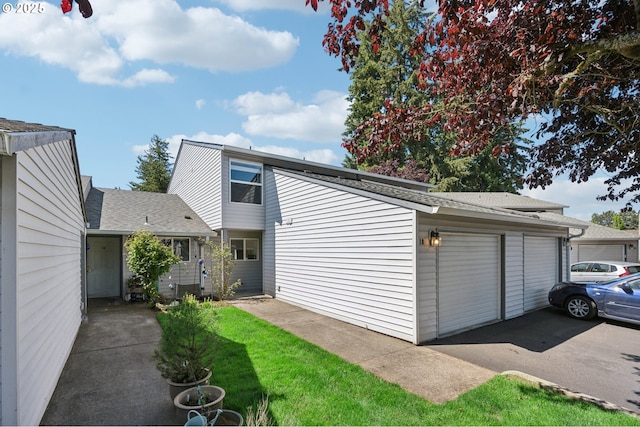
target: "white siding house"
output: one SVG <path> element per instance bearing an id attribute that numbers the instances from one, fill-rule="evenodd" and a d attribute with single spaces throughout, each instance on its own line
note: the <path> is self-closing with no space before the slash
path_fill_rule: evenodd
<path id="1" fill-rule="evenodd" d="M 43 415 L 70 352 L 85 311 L 83 287 L 84 274 L 85 218 L 81 184 L 73 130 L 0 119 L 1 210 L 0 313 L 0 362 L 1 400 L 0 419 L 3 425 L 37 425 Z"/>
<path id="2" fill-rule="evenodd" d="M 184 140 L 176 160 L 169 192 L 178 194 L 204 219 L 207 212 L 220 212 L 216 219 L 204 220 L 227 241 L 243 238 L 259 238 L 258 257 L 240 268 L 238 274 L 248 288 L 338 319 L 409 341 L 416 344 L 485 324 L 518 316 L 547 305 L 546 293 L 553 284 L 568 274 L 565 246 L 571 227 L 580 227 L 556 213 L 548 219 L 533 213 L 502 209 L 453 199 L 444 194 L 430 194 L 430 185 L 226 146 Z M 439 245 L 430 245 L 432 235 L 439 236 Z M 211 182 L 220 185 L 220 190 L 211 188 Z M 207 199 L 207 194 L 222 195 Z M 535 266 L 529 258 L 540 261 Z"/>
<path id="3" fill-rule="evenodd" d="M 168 194 L 93 187 L 91 177 L 85 177 L 85 188 L 88 223 L 87 234 L 87 298 L 121 297 L 128 301 L 132 296 L 128 286 L 128 279 L 134 274 L 128 269 L 124 245 L 129 235 L 140 230 L 150 231 L 166 244 L 174 249 L 174 253 L 181 258 L 181 262 L 173 266 L 169 272 L 161 277 L 158 284 L 160 292 L 169 298 L 180 298 L 187 292 L 200 296 L 213 295 L 212 283 L 202 274 L 205 269 L 210 268 L 211 260 L 206 241 L 214 243 L 219 241 L 216 234 L 206 224 L 184 201 L 174 194 Z"/>

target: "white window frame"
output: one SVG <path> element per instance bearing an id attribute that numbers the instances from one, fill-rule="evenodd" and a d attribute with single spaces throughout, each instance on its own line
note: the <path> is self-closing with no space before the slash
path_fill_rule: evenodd
<path id="1" fill-rule="evenodd" d="M 229 159 L 229 199 L 230 203 L 234 203 L 254 205 L 262 205 L 264 196 L 263 185 L 264 169 L 262 164 L 243 160 Z M 248 185 L 260 188 L 260 203 L 254 203 L 239 201 L 232 201 L 233 192 L 232 190 L 233 184 Z M 242 165 L 260 169 L 260 182 L 246 181 L 242 180 L 232 179 L 232 174 L 233 170 L 241 170 Z"/>
<path id="2" fill-rule="evenodd" d="M 161 242 L 168 246 L 172 248 L 174 254 L 180 258 L 182 262 L 186 262 L 190 261 L 191 253 L 191 239 L 188 237 L 160 237 Z M 187 256 L 186 260 L 182 255 L 182 253 L 178 254 L 178 250 L 176 241 L 184 241 L 185 239 L 188 243 L 186 258 Z M 181 247 L 182 249 L 182 244 Z"/>
<path id="3" fill-rule="evenodd" d="M 257 238 L 229 238 L 229 246 L 232 252 L 234 260 L 239 261 L 260 261 L 260 240 Z M 254 258 L 247 258 L 247 241 L 255 241 L 256 257 Z M 233 250 L 232 241 L 242 241 L 242 250 L 243 258 L 238 258 L 237 252 Z"/>

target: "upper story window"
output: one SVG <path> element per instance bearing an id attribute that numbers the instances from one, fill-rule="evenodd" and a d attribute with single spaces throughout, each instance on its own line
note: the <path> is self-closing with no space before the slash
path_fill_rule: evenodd
<path id="1" fill-rule="evenodd" d="M 230 174 L 231 202 L 258 204 L 262 204 L 262 165 L 253 163 L 249 163 L 232 160 L 230 162 Z"/>

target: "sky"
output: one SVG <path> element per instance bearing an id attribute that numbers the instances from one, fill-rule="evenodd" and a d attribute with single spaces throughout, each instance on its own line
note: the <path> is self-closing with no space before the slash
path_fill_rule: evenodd
<path id="1" fill-rule="evenodd" d="M 63 14 L 58 2 L 36 2 L 12 0 L 4 3 L 0 15 L 0 117 L 75 129 L 81 174 L 92 176 L 95 187 L 130 189 L 129 183 L 136 180 L 136 161 L 154 135 L 170 142 L 170 154 L 175 158 L 181 139 L 233 145 L 321 163 L 340 165 L 347 153 L 340 143 L 350 103 L 346 100 L 350 83 L 349 75 L 340 71 L 340 59 L 327 55 L 321 43 L 330 19 L 326 0 L 316 13 L 301 0 L 91 0 L 93 17 L 84 20 L 76 3 L 70 13 Z M 598 202 L 595 197 L 606 192 L 605 175 L 599 174 L 585 183 L 576 184 L 560 177 L 546 189 L 522 190 L 521 194 L 568 206 L 564 214 L 589 221 L 592 214 L 624 208 L 624 202 Z"/>

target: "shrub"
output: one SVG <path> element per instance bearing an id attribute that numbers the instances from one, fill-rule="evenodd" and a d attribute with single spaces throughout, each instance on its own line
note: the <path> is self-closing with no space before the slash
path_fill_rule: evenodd
<path id="1" fill-rule="evenodd" d="M 155 236 L 149 231 L 144 230 L 142 231 L 137 231 L 128 238 L 125 244 L 125 248 L 127 252 L 127 264 L 130 270 L 142 280 L 143 291 L 146 297 L 153 303 L 159 302 L 161 296 L 160 295 L 157 284 L 160 277 L 171 269 L 171 266 L 180 262 L 180 258 L 174 254 L 172 248 L 165 245 Z"/>
<path id="2" fill-rule="evenodd" d="M 157 366 L 162 376 L 176 383 L 188 383 L 200 380 L 207 375 L 207 369 L 212 370 L 217 337 L 216 329 L 217 323 L 217 312 L 210 302 L 200 303 L 194 295 L 186 294 L 180 304 L 170 307 L 162 320 L 162 332 L 159 347 L 153 354 L 158 361 Z"/>

